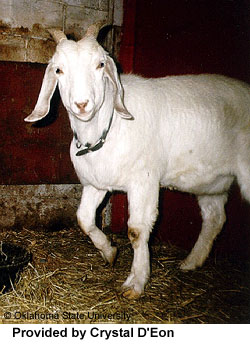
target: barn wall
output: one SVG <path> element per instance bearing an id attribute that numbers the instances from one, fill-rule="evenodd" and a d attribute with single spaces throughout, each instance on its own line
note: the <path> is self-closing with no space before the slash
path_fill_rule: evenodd
<path id="1" fill-rule="evenodd" d="M 56 27 L 62 30 L 68 35 L 76 39 L 80 38 L 88 26 L 94 22 L 100 20 L 104 20 L 108 23 L 113 23 L 114 17 L 114 1 L 116 4 L 115 9 L 118 14 L 121 9 L 119 6 L 120 1 L 114 0 L 34 0 L 2 0 L 0 3 L 0 60 L 37 62 L 46 63 L 53 53 L 55 44 L 50 38 L 46 28 Z M 112 40 L 110 37 L 108 48 L 112 48 Z M 116 18 L 120 16 L 116 13 Z"/>
<path id="2" fill-rule="evenodd" d="M 2 185 L 0 187 L 0 206 L 1 210 L 0 219 L 0 224 L 2 228 L 22 228 L 22 227 L 39 229 L 45 227 L 51 230 L 59 230 L 64 227 L 69 226 L 73 226 L 76 222 L 75 216 L 82 190 L 81 185 L 63 184 L 65 185 L 55 184 L 45 184 L 41 185 L 12 185 L 8 186 Z"/>
<path id="3" fill-rule="evenodd" d="M 1 0 L 0 5 L 0 99 L 1 103 L 0 120 L 1 141 L 0 146 L 0 226 L 5 228 L 12 227 L 35 227 L 44 226 L 53 227 L 67 225 L 76 220 L 75 216 L 76 210 L 80 197 L 81 187 L 73 169 L 69 155 L 69 147 L 72 136 L 67 114 L 61 103 L 58 92 L 54 94 L 49 115 L 43 120 L 34 124 L 25 123 L 23 119 L 33 110 L 38 96 L 47 62 L 54 52 L 55 45 L 45 28 L 56 27 L 64 31 L 70 38 L 79 39 L 89 25 L 99 20 L 105 20 L 113 26 L 106 36 L 103 44 L 108 51 L 116 55 L 119 48 L 120 33 L 123 13 L 122 0 Z"/>

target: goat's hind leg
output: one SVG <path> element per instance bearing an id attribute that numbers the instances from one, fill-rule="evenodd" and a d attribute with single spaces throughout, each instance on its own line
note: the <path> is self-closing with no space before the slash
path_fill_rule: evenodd
<path id="1" fill-rule="evenodd" d="M 112 265 L 116 257 L 117 248 L 112 246 L 106 235 L 96 226 L 95 222 L 96 210 L 104 198 L 107 192 L 103 190 L 98 190 L 91 186 L 84 186 L 81 202 L 77 212 L 77 217 L 79 225 L 85 234 L 89 236 L 95 246 L 100 252 L 102 256 L 105 261 Z"/>
<path id="2" fill-rule="evenodd" d="M 221 194 L 223 195 L 203 196 L 198 196 L 198 202 L 201 209 L 201 213 L 203 221 L 202 224 L 202 229 L 199 236 L 197 241 L 194 246 L 191 252 L 181 265 L 181 270 L 193 270 L 203 265 L 204 262 L 208 256 L 212 247 L 214 240 L 221 230 L 226 219 L 225 213 L 224 206 L 227 200 L 227 194 Z"/>

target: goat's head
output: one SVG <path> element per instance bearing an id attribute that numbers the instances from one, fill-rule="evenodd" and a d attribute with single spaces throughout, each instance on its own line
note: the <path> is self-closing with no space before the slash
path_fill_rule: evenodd
<path id="1" fill-rule="evenodd" d="M 69 113 L 84 121 L 89 121 L 103 105 L 105 97 L 109 99 L 112 103 L 115 110 L 122 118 L 129 119 L 133 118 L 129 113 L 123 103 L 123 90 L 118 76 L 116 67 L 114 62 L 96 40 L 96 38 L 101 24 L 97 23 L 89 27 L 83 38 L 77 42 L 68 39 L 62 31 L 51 29 L 49 31 L 57 43 L 56 51 L 49 63 L 46 69 L 38 100 L 34 110 L 24 121 L 32 122 L 39 120 L 45 117 L 49 111 L 50 101 L 58 82 L 61 98 L 65 107 Z"/>

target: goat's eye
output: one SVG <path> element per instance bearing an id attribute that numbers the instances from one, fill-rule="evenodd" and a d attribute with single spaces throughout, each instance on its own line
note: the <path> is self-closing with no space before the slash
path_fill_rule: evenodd
<path id="1" fill-rule="evenodd" d="M 100 62 L 98 66 L 96 67 L 99 69 L 103 68 L 105 65 L 105 63 L 104 62 Z"/>
<path id="2" fill-rule="evenodd" d="M 59 68 L 57 68 L 55 72 L 57 73 L 55 74 L 62 74 L 64 72 Z"/>

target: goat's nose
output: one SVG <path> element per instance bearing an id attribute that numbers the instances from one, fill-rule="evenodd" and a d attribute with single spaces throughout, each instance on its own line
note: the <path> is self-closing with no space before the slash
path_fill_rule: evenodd
<path id="1" fill-rule="evenodd" d="M 85 112 L 85 108 L 87 105 L 89 101 L 90 100 L 86 100 L 83 102 L 79 102 L 81 103 L 75 102 L 75 105 L 79 108 L 80 112 Z"/>

